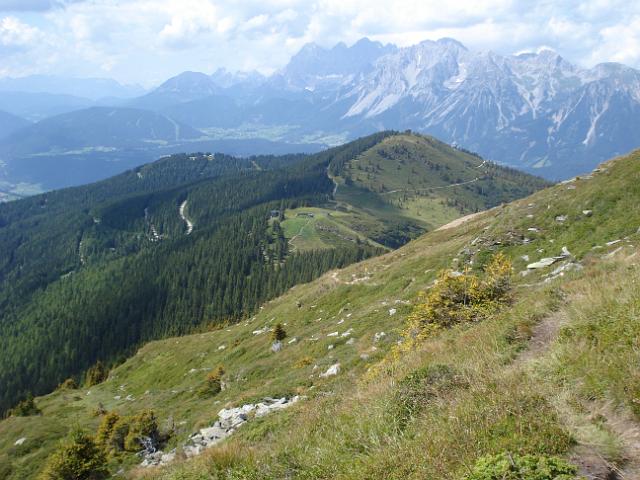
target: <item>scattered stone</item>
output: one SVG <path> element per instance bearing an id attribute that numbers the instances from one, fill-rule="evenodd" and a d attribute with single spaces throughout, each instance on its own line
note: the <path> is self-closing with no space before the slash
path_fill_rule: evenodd
<path id="1" fill-rule="evenodd" d="M 260 335 L 268 331 L 269 331 L 269 327 L 265 325 L 264 327 L 258 330 L 254 330 L 252 333 L 254 334 L 252 335 Z"/>
<path id="2" fill-rule="evenodd" d="M 536 232 L 536 233 L 540 231 L 538 228 L 534 227 L 529 227 L 531 228 L 526 229 L 531 232 Z"/>
<path id="3" fill-rule="evenodd" d="M 559 277 L 564 276 L 565 272 L 576 270 L 580 270 L 584 267 L 579 263 L 574 262 L 570 262 L 556 268 L 550 273 L 546 277 L 545 282 L 549 282 Z"/>
<path id="4" fill-rule="evenodd" d="M 566 257 L 568 257 L 572 255 L 569 250 L 568 250 L 566 246 L 564 246 L 562 247 L 561 256 Z"/>
<path id="5" fill-rule="evenodd" d="M 547 258 L 543 258 L 537 262 L 531 263 L 527 265 L 527 269 L 533 270 L 534 269 L 538 269 L 545 268 L 553 264 L 558 261 L 558 259 L 554 257 L 551 257 Z"/>
<path id="6" fill-rule="evenodd" d="M 328 377 L 337 375 L 340 371 L 340 363 L 336 363 L 328 368 L 325 372 L 318 375 L 322 378 L 326 378 Z"/>
<path id="7" fill-rule="evenodd" d="M 583 210 L 582 212 L 584 216 L 589 217 L 591 217 L 593 213 L 593 211 L 591 210 Z"/>
<path id="8" fill-rule="evenodd" d="M 345 337 L 349 337 L 351 334 L 353 330 L 353 328 L 349 328 L 347 331 L 343 332 L 340 336 L 344 338 Z"/>
<path id="9" fill-rule="evenodd" d="M 344 323 L 344 319 L 342 319 L 336 323 L 338 324 L 336 325 L 339 325 L 343 323 Z"/>
<path id="10" fill-rule="evenodd" d="M 130 394 L 124 399 L 127 401 L 133 401 L 136 399 Z"/>
<path id="11" fill-rule="evenodd" d="M 530 219 L 534 218 L 534 215 L 533 214 L 529 214 L 525 216 L 527 217 L 526 218 Z"/>
<path id="12" fill-rule="evenodd" d="M 266 397 L 262 402 L 255 404 L 246 404 L 241 407 L 221 410 L 218 414 L 218 420 L 210 427 L 201 429 L 190 437 L 187 443 L 183 447 L 183 451 L 188 458 L 198 455 L 208 448 L 230 436 L 243 424 L 250 420 L 250 413 L 257 418 L 275 411 L 287 408 L 301 399 L 298 395 L 288 399 L 284 397 L 277 399 Z M 164 465 L 175 459 L 176 453 L 175 449 L 167 453 L 160 451 L 143 452 L 144 459 L 140 466 L 146 467 Z"/>
<path id="13" fill-rule="evenodd" d="M 607 247 L 608 246 L 611 246 L 616 244 L 622 241 L 619 239 L 615 240 L 609 242 L 606 242 Z"/>
<path id="14" fill-rule="evenodd" d="M 365 361 L 369 359 L 371 357 L 368 354 L 364 353 L 360 355 L 360 359 Z"/>
<path id="15" fill-rule="evenodd" d="M 27 438 L 26 437 L 22 437 L 20 438 L 14 442 L 14 445 L 17 446 L 24 444 Z"/>
<path id="16" fill-rule="evenodd" d="M 560 216 L 556 216 L 555 219 L 556 221 L 561 223 L 566 221 L 568 217 L 565 215 L 558 215 Z"/>
<path id="17" fill-rule="evenodd" d="M 346 343 L 346 345 L 351 345 L 355 343 L 355 339 L 353 337 L 349 339 Z"/>
<path id="18" fill-rule="evenodd" d="M 334 349 L 334 345 L 333 344 L 329 344 L 331 345 L 328 345 L 328 350 L 330 350 Z"/>
<path id="19" fill-rule="evenodd" d="M 142 467 L 148 467 L 152 466 L 165 465 L 171 462 L 175 459 L 176 454 L 176 450 L 174 449 L 167 453 L 163 453 L 162 451 L 158 451 L 144 455 L 145 459 L 141 464 Z"/>
<path id="20" fill-rule="evenodd" d="M 339 333 L 337 330 L 336 332 L 334 332 L 327 334 L 327 337 L 336 337 L 340 334 Z"/>
<path id="21" fill-rule="evenodd" d="M 120 400 L 122 398 L 120 397 L 122 396 L 118 395 L 113 397 L 115 401 L 116 400 Z"/>
<path id="22" fill-rule="evenodd" d="M 389 315 L 392 316 L 396 314 L 397 313 L 397 309 L 393 308 L 389 309 Z"/>
<path id="23" fill-rule="evenodd" d="M 219 351 L 226 349 L 226 345 L 220 345 L 218 348 Z"/>
<path id="24" fill-rule="evenodd" d="M 297 337 L 294 337 L 288 341 L 288 344 L 291 344 L 297 342 L 298 338 L 297 340 Z"/>
<path id="25" fill-rule="evenodd" d="M 275 353 L 279 352 L 281 351 L 283 346 L 281 341 L 276 341 L 272 343 L 271 347 L 271 351 Z"/>
<path id="26" fill-rule="evenodd" d="M 613 257 L 614 256 L 623 249 L 622 245 L 606 255 L 607 258 Z"/>
<path id="27" fill-rule="evenodd" d="M 386 334 L 383 330 L 382 332 L 378 332 L 374 334 L 374 342 L 378 342 L 384 338 L 385 336 L 386 338 Z"/>
<path id="28" fill-rule="evenodd" d="M 524 255 L 520 257 L 522 258 L 522 260 L 526 262 L 528 262 L 530 260 L 529 255 Z"/>

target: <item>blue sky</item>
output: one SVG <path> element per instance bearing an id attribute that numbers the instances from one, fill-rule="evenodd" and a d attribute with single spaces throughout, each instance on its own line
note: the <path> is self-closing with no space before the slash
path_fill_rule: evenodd
<path id="1" fill-rule="evenodd" d="M 473 50 L 492 50 L 505 54 L 549 48 L 556 50 L 568 60 L 583 66 L 592 66 L 603 61 L 616 61 L 640 68 L 640 2 L 609 0 L 559 1 L 457 0 L 453 2 L 422 0 L 243 0 L 230 1 L 210 0 L 0 0 L 0 76 L 21 76 L 38 73 L 72 76 L 112 77 L 122 82 L 154 85 L 184 70 L 212 72 L 221 66 L 231 70 L 258 70 L 269 73 L 283 66 L 302 45 L 312 41 L 328 47 L 342 40 L 349 44 L 363 37 L 404 46 L 426 39 L 454 37 Z"/>

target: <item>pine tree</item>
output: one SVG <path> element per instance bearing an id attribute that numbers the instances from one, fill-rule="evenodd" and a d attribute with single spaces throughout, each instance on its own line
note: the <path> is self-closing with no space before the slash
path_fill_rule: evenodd
<path id="1" fill-rule="evenodd" d="M 275 342 L 280 342 L 286 338 L 287 334 L 282 325 L 282 324 L 278 323 L 275 327 L 272 332 L 272 340 Z"/>

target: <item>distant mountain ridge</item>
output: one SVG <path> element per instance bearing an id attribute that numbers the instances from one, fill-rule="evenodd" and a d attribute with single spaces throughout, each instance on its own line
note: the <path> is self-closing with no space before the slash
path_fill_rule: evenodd
<path id="1" fill-rule="evenodd" d="M 331 48 L 307 43 L 284 68 L 267 77 L 255 72 L 230 72 L 221 68 L 210 74 L 188 71 L 169 79 L 154 90 L 136 98 L 96 100 L 52 93 L 3 92 L 0 80 L 0 109 L 37 123 L 0 141 L 3 163 L 13 165 L 4 178 L 11 183 L 43 183 L 46 187 L 76 185 L 80 178 L 97 180 L 165 154 L 198 148 L 209 151 L 211 142 L 246 142 L 243 147 L 224 152 L 243 155 L 250 144 L 274 146 L 267 152 L 317 151 L 318 146 L 335 146 L 381 130 L 413 131 L 433 136 L 445 142 L 480 154 L 484 158 L 557 181 L 586 172 L 605 159 L 622 154 L 640 146 L 636 131 L 640 121 L 640 71 L 620 64 L 604 63 L 588 69 L 575 66 L 551 50 L 507 56 L 489 52 L 475 52 L 454 39 L 445 38 L 401 48 L 363 39 L 350 46 L 340 43 Z M 60 161 L 45 162 L 43 155 L 68 151 L 74 142 L 82 148 L 83 157 L 74 159 L 88 173 L 70 183 L 60 183 L 62 173 L 51 170 Z M 112 124 L 81 120 L 95 117 L 89 107 L 104 106 L 108 108 L 137 110 L 159 127 L 153 133 L 123 118 Z M 104 148 L 145 148 L 144 159 L 122 162 L 122 157 L 104 159 Z M 177 124 L 183 141 L 199 140 L 210 143 L 186 148 L 174 137 Z M 73 118 L 80 120 L 76 128 L 68 130 L 64 123 Z M 268 153 L 257 149 L 249 154 Z M 55 182 L 43 177 L 55 175 Z"/>
<path id="2" fill-rule="evenodd" d="M 214 94 L 236 120 L 221 125 L 212 115 L 206 121 L 201 117 L 197 126 L 229 128 L 229 135 L 246 123 L 288 128 L 282 138 L 299 141 L 311 135 L 322 137 L 342 134 L 344 140 L 385 128 L 412 129 L 477 152 L 487 158 L 556 179 L 587 171 L 606 158 L 624 153 L 640 145 L 632 126 L 640 124 L 640 71 L 619 64 L 605 63 L 589 69 L 577 67 L 550 50 L 511 56 L 471 51 L 455 39 L 445 38 L 401 48 L 363 39 L 349 47 L 341 43 L 330 49 L 313 44 L 306 44 L 284 68 L 267 78 L 255 77 L 248 87 L 243 75 L 222 85 L 208 75 L 180 74 L 146 97 L 158 96 L 170 85 L 178 87 L 172 91 L 175 105 L 146 103 L 145 108 L 178 108 L 183 118 L 188 118 L 191 110 L 199 109 L 197 103 L 185 105 L 197 97 L 204 102 Z M 279 115 L 273 119 L 274 104 Z"/>
<path id="3" fill-rule="evenodd" d="M 73 78 L 45 75 L 33 75 L 17 78 L 0 78 L 0 91 L 5 92 L 45 93 L 76 96 L 96 100 L 109 97 L 125 98 L 138 96 L 144 93 L 144 89 L 138 85 L 124 85 L 112 79 L 106 78 Z"/>
<path id="4" fill-rule="evenodd" d="M 5 137 L 18 130 L 21 128 L 28 126 L 30 122 L 20 117 L 4 111 L 0 111 L 0 138 Z"/>

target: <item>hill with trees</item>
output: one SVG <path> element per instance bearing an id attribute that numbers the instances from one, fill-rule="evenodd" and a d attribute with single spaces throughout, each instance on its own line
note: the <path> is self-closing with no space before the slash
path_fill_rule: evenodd
<path id="1" fill-rule="evenodd" d="M 380 216 L 374 236 L 357 219 L 377 217 L 374 210 L 365 211 L 366 204 L 351 205 L 337 195 L 332 172 L 342 174 L 350 162 L 377 149 L 387 151 L 389 139 L 396 138 L 394 146 L 418 141 L 421 137 L 385 132 L 313 155 L 264 156 L 241 159 L 218 154 L 173 155 L 96 184 L 52 192 L 0 206 L 0 383 L 5 387 L 0 394 L 0 408 L 5 411 L 30 394 L 44 394 L 71 376 L 80 384 L 87 369 L 99 361 L 109 365 L 118 364 L 149 340 L 184 334 L 249 318 L 261 305 L 295 285 L 311 281 L 328 270 L 344 266 L 384 252 L 384 245 L 394 247 L 443 221 L 441 216 L 430 220 L 425 208 L 423 224 L 404 217 Z M 516 190 L 514 172 L 493 165 L 490 172 L 480 174 L 488 193 L 462 191 L 460 207 L 452 217 L 525 194 L 546 184 L 530 176 Z M 313 248 L 297 248 L 286 216 L 308 207 L 332 214 L 331 220 L 343 230 L 323 232 L 324 242 Z M 458 171 L 466 161 L 473 162 L 474 175 L 481 159 L 448 148 L 437 160 L 446 164 L 446 154 L 456 155 Z M 402 237 L 394 233 L 405 226 L 412 231 Z"/>

